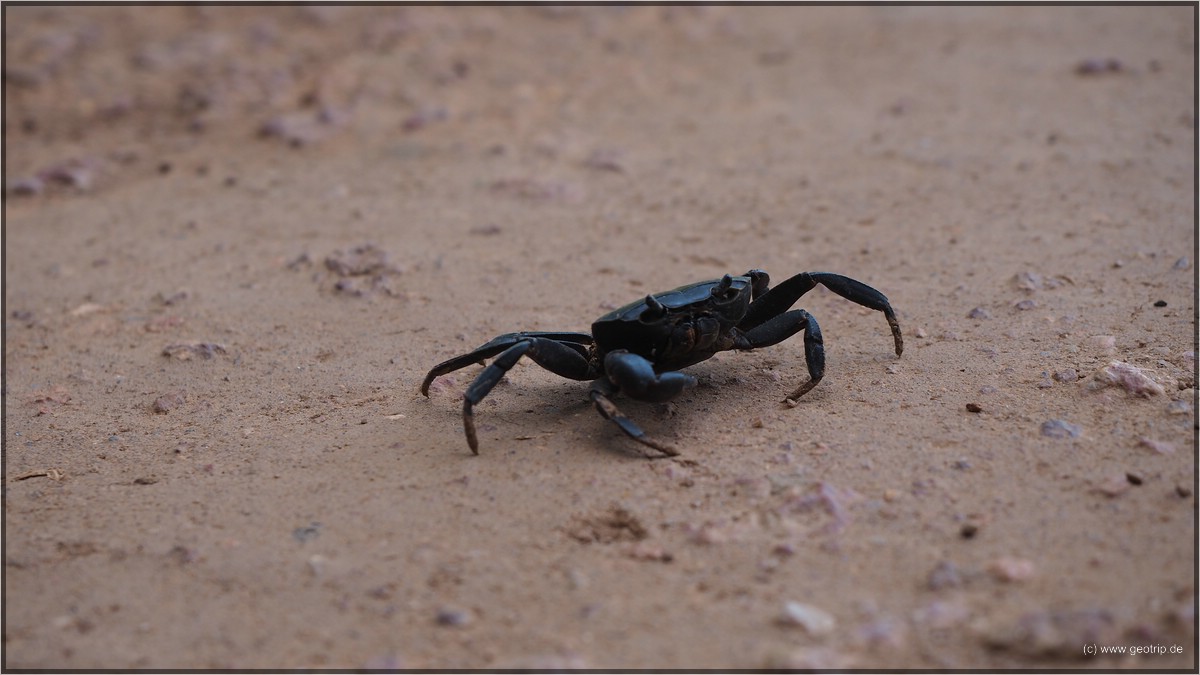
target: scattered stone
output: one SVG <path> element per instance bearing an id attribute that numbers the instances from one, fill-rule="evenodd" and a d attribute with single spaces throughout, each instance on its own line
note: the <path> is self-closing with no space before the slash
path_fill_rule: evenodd
<path id="1" fill-rule="evenodd" d="M 975 307 L 967 315 L 968 318 L 982 320 L 991 318 L 990 312 L 984 308 L 980 307 Z"/>
<path id="2" fill-rule="evenodd" d="M 446 108 L 439 106 L 429 106 L 421 109 L 415 112 L 404 120 L 402 127 L 403 131 L 408 132 L 414 132 L 430 124 L 444 121 L 449 118 L 449 112 Z"/>
<path id="3" fill-rule="evenodd" d="M 161 414 L 166 413 L 182 405 L 186 399 L 186 394 L 182 391 L 171 392 L 158 397 L 153 403 L 152 408 L 153 412 Z"/>
<path id="4" fill-rule="evenodd" d="M 962 602 L 958 600 L 936 600 L 914 610 L 912 614 L 912 619 L 914 623 L 933 629 L 948 629 L 966 622 L 971 616 L 970 609 Z"/>
<path id="5" fill-rule="evenodd" d="M 625 555 L 631 559 L 643 561 L 669 563 L 674 559 L 673 554 L 659 546 L 643 541 L 631 545 L 625 552 Z"/>
<path id="6" fill-rule="evenodd" d="M 1100 644 L 1121 644 L 1121 638 L 1116 622 L 1109 611 L 1101 609 L 1042 611 L 1027 613 L 1009 626 L 985 627 L 981 630 L 984 643 L 992 649 L 1009 651 L 1032 658 L 1089 659 L 1093 658 L 1085 653 L 1081 646 Z"/>
<path id="7" fill-rule="evenodd" d="M 8 194 L 19 196 L 32 196 L 40 194 L 45 188 L 45 182 L 41 179 L 35 176 L 31 176 L 14 179 L 7 187 Z"/>
<path id="8" fill-rule="evenodd" d="M 313 521 L 309 526 L 295 528 L 292 533 L 293 538 L 300 543 L 304 543 L 318 537 L 320 533 L 321 523 Z"/>
<path id="9" fill-rule="evenodd" d="M 316 143 L 326 139 L 335 131 L 345 124 L 346 116 L 328 107 L 324 107 L 315 113 L 306 111 L 280 115 L 271 118 L 262 124 L 259 130 L 259 136 L 266 138 L 277 138 L 291 146 L 297 148 Z"/>
<path id="10" fill-rule="evenodd" d="M 59 405 L 66 405 L 71 401 L 72 395 L 68 389 L 60 385 L 55 385 L 49 389 L 36 391 L 32 394 L 30 404 L 42 404 L 51 403 Z"/>
<path id="11" fill-rule="evenodd" d="M 721 545 L 737 539 L 742 534 L 741 529 L 734 523 L 726 519 L 718 519 L 714 521 L 706 521 L 698 526 L 690 523 L 686 526 L 688 540 L 692 543 L 702 545 Z"/>
<path id="12" fill-rule="evenodd" d="M 438 625 L 450 627 L 462 627 L 468 625 L 472 619 L 471 614 L 465 610 L 452 607 L 443 607 L 438 609 L 435 619 Z"/>
<path id="13" fill-rule="evenodd" d="M 1190 267 L 1190 263 L 1189 259 L 1185 256 L 1178 259 L 1173 265 L 1173 269 L 1180 270 L 1185 270 Z"/>
<path id="14" fill-rule="evenodd" d="M 197 560 L 200 557 L 196 550 L 183 545 L 175 545 L 166 554 L 169 559 L 180 565 L 188 564 Z"/>
<path id="15" fill-rule="evenodd" d="M 906 630 L 905 623 L 889 616 L 881 616 L 865 622 L 855 631 L 855 638 L 857 642 L 871 649 L 887 648 L 896 649 L 903 647 L 906 641 Z"/>
<path id="16" fill-rule="evenodd" d="M 583 162 L 583 166 L 590 169 L 620 173 L 624 173 L 624 167 L 620 160 L 620 153 L 611 149 L 599 149 L 592 151 Z"/>
<path id="17" fill-rule="evenodd" d="M 502 232 L 502 228 L 498 225 L 493 223 L 481 225 L 470 227 L 469 234 L 481 236 L 492 236 L 500 234 Z"/>
<path id="18" fill-rule="evenodd" d="M 360 297 L 379 291 L 392 295 L 397 295 L 392 286 L 392 279 L 404 272 L 402 267 L 389 263 L 387 253 L 370 243 L 357 246 L 347 251 L 337 250 L 325 258 L 325 267 L 336 275 L 337 280 L 333 285 L 333 290 L 341 294 Z"/>
<path id="19" fill-rule="evenodd" d="M 1176 451 L 1174 444 L 1153 439 L 1142 435 L 1139 439 L 1139 446 L 1148 448 L 1160 454 L 1174 454 Z"/>
<path id="20" fill-rule="evenodd" d="M 1018 289 L 1030 293 L 1042 290 L 1048 290 L 1056 288 L 1062 285 L 1065 277 L 1057 277 L 1045 278 L 1041 275 L 1033 272 L 1026 271 L 1014 275 L 1013 282 Z"/>
<path id="21" fill-rule="evenodd" d="M 1153 303 L 1154 307 L 1159 308 L 1167 307 L 1168 303 L 1164 300 L 1158 300 Z"/>
<path id="22" fill-rule="evenodd" d="M 189 360 L 196 357 L 206 360 L 211 359 L 217 354 L 223 354 L 227 351 L 222 344 L 206 342 L 192 342 L 188 343 L 172 343 L 163 348 L 162 354 L 180 360 Z"/>
<path id="23" fill-rule="evenodd" d="M 354 247 L 347 252 L 336 250 L 325 259 L 325 267 L 342 277 L 367 275 L 379 272 L 388 271 L 390 267 L 387 261 L 387 255 L 384 251 L 373 244 L 368 243 Z"/>
<path id="24" fill-rule="evenodd" d="M 76 317 L 85 316 L 94 313 L 107 310 L 106 306 L 95 303 L 87 302 L 89 303 L 84 303 L 72 309 L 69 313 L 72 316 Z"/>
<path id="25" fill-rule="evenodd" d="M 967 403 L 965 407 L 968 412 L 975 413 L 981 413 L 983 409 L 978 403 Z"/>
<path id="26" fill-rule="evenodd" d="M 1106 354 L 1111 354 L 1116 352 L 1116 337 L 1109 335 L 1098 335 L 1089 338 L 1089 342 L 1096 350 Z"/>
<path id="27" fill-rule="evenodd" d="M 1071 383 L 1077 381 L 1079 378 L 1078 372 L 1073 368 L 1069 368 L 1064 370 L 1054 372 L 1052 378 L 1056 381 L 1063 383 Z"/>
<path id="28" fill-rule="evenodd" d="M 1014 306 L 1017 310 L 1024 311 L 1035 309 L 1037 306 L 1037 302 L 1032 299 L 1025 299 L 1017 302 Z"/>
<path id="29" fill-rule="evenodd" d="M 1124 69 L 1122 62 L 1115 58 L 1109 58 L 1088 58 L 1078 63 L 1075 68 L 1075 74 L 1082 76 L 1093 76 L 1105 74 L 1121 73 Z"/>
<path id="30" fill-rule="evenodd" d="M 1114 472 L 1108 476 L 1096 485 L 1095 490 L 1110 498 L 1118 497 L 1128 491 L 1132 485 L 1125 472 Z"/>
<path id="31" fill-rule="evenodd" d="M 995 559 L 988 567 L 989 572 L 997 579 L 1004 582 L 1022 582 L 1031 579 L 1036 573 L 1036 567 L 1034 563 L 1027 559 L 1006 556 Z"/>
<path id="32" fill-rule="evenodd" d="M 186 300 L 190 297 L 190 293 L 186 290 L 181 289 L 169 295 L 161 292 L 157 294 L 158 300 L 163 304 L 169 306 L 179 304 Z"/>
<path id="33" fill-rule="evenodd" d="M 1041 435 L 1052 438 L 1076 438 L 1080 436 L 1082 432 L 1082 427 L 1060 419 L 1055 419 L 1044 422 L 1041 426 Z"/>
<path id="34" fill-rule="evenodd" d="M 786 601 L 783 612 L 779 618 L 779 622 L 785 625 L 793 625 L 802 627 L 810 634 L 816 636 L 822 636 L 830 634 L 836 626 L 836 622 L 833 616 L 821 609 L 810 605 L 793 601 Z"/>
<path id="35" fill-rule="evenodd" d="M 325 573 L 328 563 L 328 559 L 324 556 L 320 554 L 314 554 L 307 559 L 307 564 L 310 574 L 315 577 L 321 577 Z"/>
<path id="36" fill-rule="evenodd" d="M 582 543 L 598 543 L 605 544 L 620 541 L 640 541 L 649 537 L 649 531 L 634 514 L 621 506 L 613 505 L 606 511 L 593 517 L 578 517 L 566 534 Z"/>
<path id="37" fill-rule="evenodd" d="M 1096 372 L 1092 377 L 1096 382 L 1103 385 L 1120 386 L 1130 393 L 1143 397 L 1166 394 L 1164 388 L 1148 376 L 1145 371 L 1131 364 L 1119 361 L 1113 361 L 1107 366 Z"/>
<path id="38" fill-rule="evenodd" d="M 1189 400 L 1180 399 L 1171 402 L 1167 407 L 1168 414 L 1175 415 L 1189 414 L 1193 408 Z"/>
<path id="39" fill-rule="evenodd" d="M 938 563 L 928 576 L 927 585 L 929 589 L 934 591 L 961 586 L 964 582 L 963 575 L 957 566 L 953 563 L 949 561 L 943 560 Z"/>
<path id="40" fill-rule="evenodd" d="M 308 252 L 303 252 L 287 263 L 285 266 L 288 270 L 295 270 L 311 266 L 312 260 Z"/>

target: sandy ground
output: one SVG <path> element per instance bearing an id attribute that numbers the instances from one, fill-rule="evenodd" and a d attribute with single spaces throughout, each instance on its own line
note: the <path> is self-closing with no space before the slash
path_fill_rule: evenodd
<path id="1" fill-rule="evenodd" d="M 9 668 L 331 668 L 1196 667 L 1195 7 L 1009 8 L 8 7 L 5 11 L 4 525 L 4 665 Z M 692 366 L 700 385 L 667 405 L 616 400 L 648 432 L 683 451 L 681 458 L 650 460 L 589 406 L 586 387 L 523 362 L 477 408 L 482 454 L 472 457 L 463 438 L 460 397 L 478 366 L 436 380 L 427 399 L 417 389 L 429 367 L 511 330 L 589 330 L 592 319 L 647 293 L 757 267 L 781 280 L 806 269 L 845 273 L 881 289 L 896 307 L 907 343 L 897 359 L 883 317 L 820 288 L 800 301 L 823 326 L 828 377 L 793 409 L 780 400 L 806 378 L 801 339 Z M 1151 648 L 1122 656 L 1089 653 L 1116 646 Z"/>

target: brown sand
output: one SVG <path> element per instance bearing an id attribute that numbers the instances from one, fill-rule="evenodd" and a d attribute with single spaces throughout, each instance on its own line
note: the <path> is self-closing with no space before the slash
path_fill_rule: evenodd
<path id="1" fill-rule="evenodd" d="M 12 668 L 324 668 L 1195 667 L 1195 7 L 581 8 L 7 7 L 5 18 L 5 666 Z M 689 369 L 702 383 L 669 405 L 617 402 L 651 433 L 683 450 L 680 460 L 650 460 L 588 405 L 586 387 L 524 362 L 478 408 L 482 455 L 472 457 L 462 435 L 459 398 L 478 366 L 438 380 L 427 400 L 416 389 L 430 366 L 511 330 L 587 330 L 594 317 L 647 293 L 758 267 L 781 279 L 806 269 L 840 272 L 879 287 L 897 307 L 908 350 L 897 360 L 883 318 L 819 288 L 799 303 L 821 321 L 829 357 L 827 379 L 792 410 L 780 400 L 804 379 L 802 339 L 750 353 L 727 353 Z M 1087 655 L 1088 647 L 1153 646 L 1142 655 Z M 1095 379 L 1113 361 L 1132 365 L 1121 382 Z"/>

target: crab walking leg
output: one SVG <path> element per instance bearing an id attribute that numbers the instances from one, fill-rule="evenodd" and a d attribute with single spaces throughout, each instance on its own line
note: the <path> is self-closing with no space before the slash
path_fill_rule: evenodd
<path id="1" fill-rule="evenodd" d="M 469 353 L 452 358 L 433 367 L 426 376 L 419 391 L 427 397 L 429 388 L 436 377 L 476 364 L 483 365 L 485 359 L 492 357 L 510 348 L 523 340 L 534 338 L 542 338 L 569 345 L 586 358 L 588 348 L 594 343 L 591 335 L 585 333 L 567 332 L 537 332 L 520 332 L 501 335 Z"/>
<path id="2" fill-rule="evenodd" d="M 642 444 L 652 448 L 667 456 L 676 456 L 681 454 L 672 447 L 658 442 L 647 436 L 641 428 L 618 409 L 609 397 L 616 394 L 618 389 L 606 376 L 593 381 L 590 397 L 599 413 L 606 419 L 613 421 L 626 435 Z"/>
<path id="3" fill-rule="evenodd" d="M 790 394 L 784 401 L 793 408 L 800 397 L 815 387 L 824 376 L 825 366 L 825 355 L 821 330 L 814 317 L 804 310 L 792 310 L 777 316 L 743 334 L 744 342 L 740 341 L 735 342 L 735 348 L 746 349 L 770 346 L 783 341 L 801 331 L 805 331 L 804 340 L 806 363 L 810 379 Z"/>
<path id="4" fill-rule="evenodd" d="M 818 272 L 803 272 L 784 281 L 755 299 L 738 327 L 747 332 L 783 313 L 819 283 L 844 298 L 867 308 L 883 312 L 893 335 L 896 355 L 900 356 L 903 351 L 903 338 L 898 321 L 887 297 L 877 290 L 861 282 L 838 274 Z"/>
<path id="5" fill-rule="evenodd" d="M 469 446 L 474 454 L 478 455 L 478 442 L 473 416 L 473 406 L 481 401 L 520 359 L 527 355 L 544 368 L 569 379 L 584 380 L 593 377 L 588 361 L 570 345 L 539 337 L 525 337 L 502 353 L 489 365 L 482 372 L 464 393 L 463 418 L 465 432 Z"/>

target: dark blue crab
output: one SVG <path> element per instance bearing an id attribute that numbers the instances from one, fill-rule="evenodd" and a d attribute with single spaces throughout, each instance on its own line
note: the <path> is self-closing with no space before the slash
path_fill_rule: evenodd
<path id="1" fill-rule="evenodd" d="M 902 333 L 888 298 L 875 289 L 851 278 L 831 273 L 803 272 L 770 289 L 768 273 L 753 269 L 745 274 L 695 283 L 653 295 L 610 312 L 593 323 L 592 334 L 571 332 L 520 332 L 501 335 L 473 351 L 436 365 L 425 378 L 420 390 L 425 396 L 434 378 L 496 356 L 464 393 L 463 419 L 468 445 L 478 455 L 478 442 L 473 420 L 473 406 L 482 400 L 523 355 L 552 372 L 573 380 L 592 380 L 590 398 L 601 415 L 617 424 L 629 437 L 666 455 L 678 455 L 677 450 L 650 438 L 612 403 L 611 397 L 619 391 L 639 401 L 664 402 L 696 384 L 695 378 L 678 370 L 728 350 L 747 350 L 774 345 L 804 330 L 805 357 L 810 378 L 784 400 L 791 406 L 824 377 L 825 359 L 822 336 L 816 320 L 803 309 L 789 309 L 799 298 L 819 284 L 860 305 L 883 312 L 892 332 L 897 357 L 903 352 Z"/>

